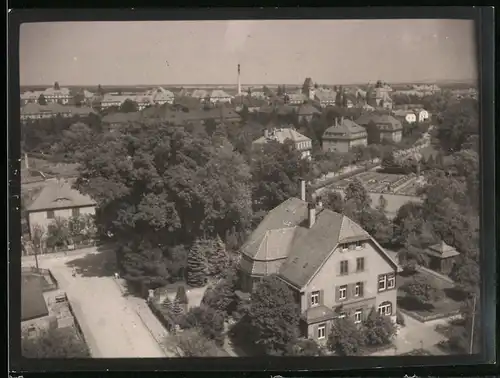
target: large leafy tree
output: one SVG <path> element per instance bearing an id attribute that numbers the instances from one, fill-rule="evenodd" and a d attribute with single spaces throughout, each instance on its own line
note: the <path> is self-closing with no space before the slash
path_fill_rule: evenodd
<path id="1" fill-rule="evenodd" d="M 291 291 L 287 285 L 277 277 L 273 275 L 265 277 L 252 294 L 250 303 L 247 314 L 249 321 L 258 344 L 262 345 L 268 354 L 282 354 L 286 352 L 287 346 L 295 341 L 298 335 L 299 315 L 299 308 Z"/>
<path id="2" fill-rule="evenodd" d="M 103 231 L 114 234 L 119 244 L 127 245 L 134 239 L 134 235 L 140 235 L 142 240 L 148 241 L 153 248 L 158 248 L 168 257 L 170 247 L 180 244 L 190 245 L 195 239 L 206 236 L 211 237 L 233 228 L 244 230 L 252 218 L 249 168 L 238 153 L 215 147 L 209 140 L 152 120 L 148 123 L 131 123 L 116 131 L 103 134 L 92 147 L 87 149 L 80 158 L 81 170 L 76 185 L 79 190 L 95 199 L 98 205 L 97 221 Z M 127 253 L 136 253 L 136 248 L 128 248 Z"/>
<path id="3" fill-rule="evenodd" d="M 478 101 L 471 99 L 464 99 L 458 102 L 450 104 L 438 117 L 437 133 L 437 137 L 443 150 L 449 152 L 459 151 L 470 136 L 479 134 L 479 112 Z"/>
<path id="4" fill-rule="evenodd" d="M 332 191 L 330 191 L 324 195 L 321 196 L 321 200 L 324 208 L 326 208 L 339 213 L 342 213 L 344 206 L 344 202 L 340 193 Z"/>
<path id="5" fill-rule="evenodd" d="M 285 143 L 271 142 L 264 145 L 263 150 L 256 151 L 252 156 L 251 168 L 252 170 L 253 194 L 254 206 L 256 210 L 268 211 L 275 207 L 288 198 L 299 195 L 299 179 L 304 178 L 308 180 L 312 179 L 313 173 L 312 165 L 310 161 L 306 159 L 302 159 L 300 154 L 295 148 L 291 141 L 285 141 Z"/>

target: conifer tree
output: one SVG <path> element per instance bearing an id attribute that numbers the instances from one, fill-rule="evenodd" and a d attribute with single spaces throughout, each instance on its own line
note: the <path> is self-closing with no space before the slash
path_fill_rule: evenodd
<path id="1" fill-rule="evenodd" d="M 188 298 L 187 296 L 185 287 L 183 285 L 178 287 L 175 299 L 176 303 L 177 302 L 181 305 L 187 305 L 188 303 Z"/>
<path id="2" fill-rule="evenodd" d="M 190 286 L 195 287 L 200 287 L 204 286 L 207 282 L 207 256 L 206 252 L 207 246 L 207 241 L 198 239 L 200 240 L 195 241 L 190 250 L 188 254 L 187 278 L 187 282 Z"/>
<path id="3" fill-rule="evenodd" d="M 209 261 L 208 270 L 208 274 L 211 276 L 220 276 L 227 269 L 229 260 L 229 255 L 226 248 L 225 244 L 218 235 L 214 242 L 212 248 L 207 250 L 208 254 L 208 263 Z"/>

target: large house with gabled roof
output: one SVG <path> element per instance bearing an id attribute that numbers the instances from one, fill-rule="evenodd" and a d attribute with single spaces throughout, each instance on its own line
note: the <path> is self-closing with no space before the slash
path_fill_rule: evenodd
<path id="1" fill-rule="evenodd" d="M 242 248 L 242 257 L 240 263 L 241 291 L 248 293 L 258 289 L 258 283 L 262 277 L 275 274 L 287 284 L 293 292 L 301 311 L 301 335 L 325 343 L 335 318 L 351 317 L 356 324 L 362 322 L 374 307 L 380 314 L 388 316 L 395 322 L 397 301 L 396 278 L 399 267 L 396 261 L 359 225 L 344 215 L 322 208 L 321 204 L 312 204 L 306 200 L 306 183 L 301 181 L 301 198 L 290 198 L 271 210 L 250 236 Z"/>

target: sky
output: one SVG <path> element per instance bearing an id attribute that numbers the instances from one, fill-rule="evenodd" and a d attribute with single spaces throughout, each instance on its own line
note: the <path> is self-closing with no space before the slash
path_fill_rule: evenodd
<path id="1" fill-rule="evenodd" d="M 301 84 L 307 76 L 320 84 L 360 84 L 380 80 L 391 83 L 451 80 L 468 80 L 477 78 L 474 29 L 473 21 L 438 19 L 401 19 L 397 20 L 305 20 L 185 21 L 58 22 L 22 24 L 20 31 L 20 85 L 51 85 L 57 80 L 61 86 L 84 85 L 235 84 L 237 79 L 237 64 L 241 64 L 241 84 Z"/>

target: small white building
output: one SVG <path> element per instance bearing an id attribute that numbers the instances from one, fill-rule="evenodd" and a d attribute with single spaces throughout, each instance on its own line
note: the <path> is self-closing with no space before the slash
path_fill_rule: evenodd
<path id="1" fill-rule="evenodd" d="M 258 148 L 270 142 L 275 141 L 282 144 L 287 140 L 291 140 L 294 144 L 296 149 L 301 152 L 301 157 L 309 159 L 311 158 L 312 143 L 311 139 L 301 134 L 292 128 L 274 128 L 270 130 L 265 130 L 264 135 L 253 142 L 252 145 L 253 148 Z"/>
<path id="2" fill-rule="evenodd" d="M 210 95 L 210 101 L 212 104 L 219 103 L 231 103 L 232 99 L 232 96 L 222 90 L 213 90 Z"/>
<path id="3" fill-rule="evenodd" d="M 46 186 L 40 192 L 38 196 L 26 210 L 30 232 L 32 236 L 35 224 L 45 230 L 57 218 L 69 219 L 73 217 L 85 214 L 95 214 L 96 202 L 89 197 L 72 188 L 69 182 L 62 180 L 56 180 L 52 181 L 48 181 Z"/>
<path id="4" fill-rule="evenodd" d="M 429 119 L 429 114 L 427 110 L 423 109 L 415 109 L 416 118 L 417 117 L 419 122 L 423 122 Z"/>

